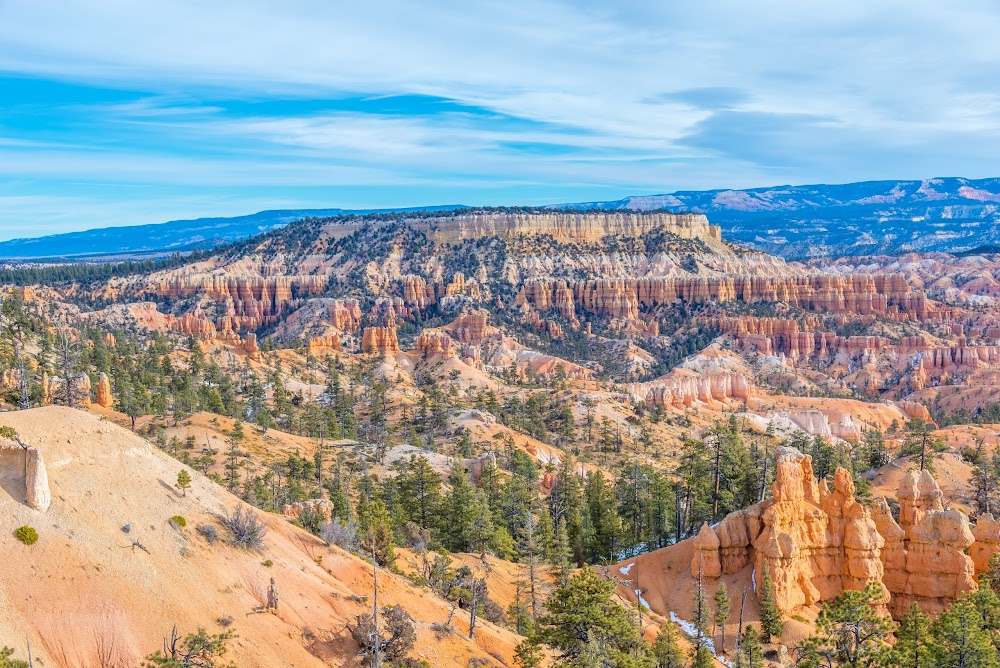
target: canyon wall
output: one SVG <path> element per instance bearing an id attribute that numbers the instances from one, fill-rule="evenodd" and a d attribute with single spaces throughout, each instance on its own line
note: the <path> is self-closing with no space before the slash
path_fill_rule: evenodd
<path id="1" fill-rule="evenodd" d="M 541 279 L 528 282 L 522 286 L 515 303 L 519 305 L 529 305 L 540 310 L 556 310 L 566 318 L 578 309 L 584 312 L 612 317 L 637 318 L 639 310 L 678 302 L 701 303 L 712 301 L 783 302 L 803 309 L 826 313 L 881 314 L 904 320 L 913 319 L 923 320 L 928 316 L 930 304 L 922 292 L 913 291 L 901 275 L 841 275 L 807 274 L 775 276 L 744 275 L 740 276 L 698 276 L 567 281 Z"/>
<path id="2" fill-rule="evenodd" d="M 770 499 L 729 515 L 713 528 L 705 524 L 693 542 L 692 574 L 713 577 L 734 573 L 753 563 L 758 584 L 766 566 L 774 585 L 777 606 L 787 617 L 802 608 L 827 601 L 846 590 L 860 590 L 871 580 L 882 583 L 884 596 L 881 602 L 897 620 L 915 603 L 929 613 L 939 613 L 961 595 L 976 589 L 975 575 L 986 570 L 989 560 L 1000 546 L 1000 524 L 987 514 L 974 531 L 963 512 L 943 508 L 940 489 L 928 472 L 910 471 L 901 479 L 899 490 L 900 519 L 897 524 L 885 499 L 876 499 L 871 510 L 857 502 L 853 480 L 845 469 L 837 469 L 831 486 L 814 478 L 811 457 L 791 448 L 779 448 L 776 454 L 776 475 Z"/>
<path id="3" fill-rule="evenodd" d="M 690 213 L 675 214 L 622 211 L 577 213 L 553 211 L 541 213 L 485 212 L 450 217 L 410 219 L 406 222 L 425 232 L 434 243 L 458 243 L 465 240 L 489 237 L 509 238 L 547 235 L 561 242 L 591 243 L 600 241 L 605 235 L 639 236 L 654 230 L 662 230 L 685 239 L 696 239 L 716 243 L 721 241 L 721 227 L 710 225 L 706 215 Z"/>

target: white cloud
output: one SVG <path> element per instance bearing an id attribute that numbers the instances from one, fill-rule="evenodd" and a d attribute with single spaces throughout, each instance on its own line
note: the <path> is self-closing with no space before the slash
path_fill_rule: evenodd
<path id="1" fill-rule="evenodd" d="M 370 2 L 231 0 L 70 0 L 66 2 L 4 0 L 0 2 L 0 71 L 143 91 L 141 101 L 75 110 L 99 131 L 103 121 L 120 137 L 74 146 L 33 146 L 34 138 L 0 131 L 0 175 L 35 180 L 38 192 L 80 178 L 181 187 L 445 186 L 478 194 L 501 186 L 618 187 L 622 194 L 676 189 L 958 174 L 986 176 L 1000 147 L 1000 96 L 991 88 L 1000 75 L 1000 7 L 986 0 L 807 3 L 779 0 L 564 2 L 553 0 Z M 448 113 L 279 112 L 234 116 L 225 112 L 224 99 L 320 98 L 407 94 L 437 96 L 493 112 L 493 118 Z"/>

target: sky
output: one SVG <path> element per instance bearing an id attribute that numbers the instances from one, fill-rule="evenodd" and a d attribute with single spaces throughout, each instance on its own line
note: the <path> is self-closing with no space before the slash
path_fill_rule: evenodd
<path id="1" fill-rule="evenodd" d="M 450 204 L 536 204 L 600 200 L 683 190 L 959 176 L 1000 176 L 1000 4 L 992 0 L 841 0 L 835 3 L 774 0 L 459 1 L 339 0 L 0 0 L 0 239 L 281 208 L 320 207 L 366 208 Z"/>

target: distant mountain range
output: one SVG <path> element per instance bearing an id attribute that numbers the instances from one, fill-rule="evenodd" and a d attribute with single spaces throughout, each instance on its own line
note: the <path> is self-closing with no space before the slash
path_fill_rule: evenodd
<path id="1" fill-rule="evenodd" d="M 180 252 L 198 249 L 206 249 L 273 230 L 303 218 L 413 210 L 451 210 L 464 207 L 460 205 L 444 205 L 431 207 L 414 207 L 407 209 L 379 209 L 351 210 L 338 208 L 289 210 L 272 210 L 236 217 L 221 217 L 171 221 L 165 223 L 105 228 L 0 242 L 0 259 L 58 258 L 89 257 L 162 252 Z"/>
<path id="2" fill-rule="evenodd" d="M 712 222 L 722 227 L 725 239 L 788 258 L 906 252 L 911 250 L 959 252 L 1000 242 L 1000 178 L 974 180 L 951 177 L 912 181 L 873 181 L 839 185 L 780 186 L 739 190 L 684 191 L 661 195 L 627 197 L 620 200 L 559 205 L 553 208 L 575 208 L 689 211 L 707 214 Z M 0 258 L 29 258 L 134 253 L 205 248 L 275 229 L 302 218 L 373 212 L 377 210 L 328 209 L 266 211 L 246 216 L 174 221 L 162 224 L 112 228 L 0 242 Z M 463 207 L 456 205 L 380 210 L 384 211 L 449 210 Z"/>
<path id="3" fill-rule="evenodd" d="M 629 197 L 615 201 L 565 205 L 577 208 L 689 211 L 705 213 L 713 223 L 721 226 L 726 239 L 777 255 L 794 258 L 836 255 L 863 255 L 912 251 L 963 251 L 1000 242 L 1000 178 L 974 180 L 950 177 L 915 181 L 873 181 L 839 185 L 781 186 L 739 190 L 685 191 L 662 195 Z"/>

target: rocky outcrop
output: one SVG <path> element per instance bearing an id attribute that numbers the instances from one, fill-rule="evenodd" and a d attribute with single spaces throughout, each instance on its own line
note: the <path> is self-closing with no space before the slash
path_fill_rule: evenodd
<path id="1" fill-rule="evenodd" d="M 525 283 L 515 302 L 541 310 L 557 309 L 566 317 L 570 317 L 570 305 L 584 312 L 615 318 L 637 318 L 639 309 L 682 302 L 693 303 L 740 301 L 748 303 L 763 302 L 784 302 L 797 307 L 818 312 L 858 314 L 883 314 L 900 319 L 925 319 L 929 306 L 924 293 L 912 290 L 901 275 L 834 275 L 815 274 L 770 276 L 750 275 L 667 277 L 631 279 L 606 279 L 565 282 L 556 280 L 542 279 Z"/>
<path id="2" fill-rule="evenodd" d="M 326 499 L 309 499 L 311 500 L 302 501 L 284 505 L 282 511 L 285 516 L 294 519 L 299 519 L 304 512 L 309 512 L 314 513 L 320 517 L 322 521 L 329 521 L 334 508 L 333 502 Z"/>
<path id="3" fill-rule="evenodd" d="M 158 297 L 175 299 L 196 295 L 204 295 L 222 305 L 225 314 L 216 322 L 217 329 L 252 330 L 275 323 L 285 313 L 287 305 L 298 297 L 320 294 L 325 288 L 328 280 L 326 276 L 318 275 L 290 276 L 233 276 L 215 273 L 169 274 L 152 283 L 151 289 Z"/>
<path id="4" fill-rule="evenodd" d="M 969 556 L 972 560 L 977 575 L 988 571 L 990 561 L 994 554 L 1000 551 L 1000 521 L 996 520 L 992 514 L 984 513 L 977 518 L 976 524 L 972 531 L 974 542 L 969 551 Z"/>
<path id="5" fill-rule="evenodd" d="M 45 465 L 39 449 L 20 443 L 9 443 L 0 441 L 0 476 L 20 484 L 23 479 L 24 499 L 25 504 L 31 508 L 43 512 L 49 508 L 52 499 Z"/>
<path id="6" fill-rule="evenodd" d="M 691 571 L 692 577 L 716 578 L 722 576 L 723 570 L 720 555 L 720 540 L 711 526 L 706 522 L 702 526 L 694 541 L 694 555 L 691 565 Z"/>
<path id="7" fill-rule="evenodd" d="M 109 378 L 106 373 L 101 372 L 96 392 L 96 400 L 97 404 L 105 408 L 111 408 L 114 402 L 112 392 L 111 383 Z"/>
<path id="8" fill-rule="evenodd" d="M 343 300 L 339 299 L 333 301 L 328 307 L 329 323 L 342 332 L 348 333 L 357 331 L 361 324 L 362 312 L 358 301 L 354 299 L 349 299 Z"/>
<path id="9" fill-rule="evenodd" d="M 717 567 L 720 574 L 739 572 L 754 558 L 756 572 L 761 574 L 766 565 L 774 583 L 777 606 L 785 614 L 832 598 L 846 590 L 860 590 L 871 580 L 882 581 L 883 567 L 880 557 L 884 542 L 869 511 L 854 499 L 854 484 L 847 470 L 838 469 L 834 476 L 832 489 L 813 475 L 811 457 L 791 448 L 779 448 L 776 457 L 776 476 L 771 499 L 727 516 L 715 529 L 705 526 L 694 541 L 695 554 L 691 567 L 693 574 L 700 568 L 704 576 Z M 887 592 L 883 604 L 889 600 Z"/>
<path id="10" fill-rule="evenodd" d="M 661 405 L 667 407 L 681 408 L 701 404 L 715 405 L 731 401 L 744 401 L 753 394 L 753 385 L 751 379 L 739 371 L 720 371 L 712 373 L 700 374 L 683 369 L 677 369 L 663 377 L 649 382 L 630 384 L 629 391 L 635 398 L 651 406 Z"/>
<path id="11" fill-rule="evenodd" d="M 417 311 L 423 310 L 443 300 L 460 296 L 464 296 L 475 302 L 481 301 L 482 297 L 478 283 L 473 280 L 466 280 L 465 275 L 459 272 L 454 274 L 451 281 L 446 284 L 442 277 L 435 282 L 428 282 L 424 277 L 413 275 L 402 276 L 403 297 L 401 302 L 408 308 Z"/>
<path id="12" fill-rule="evenodd" d="M 256 336 L 254 333 L 249 333 L 241 346 L 243 350 L 247 355 L 248 359 L 254 362 L 260 363 L 262 360 L 261 350 L 258 344 Z"/>
<path id="13" fill-rule="evenodd" d="M 453 357 L 455 353 L 453 346 L 454 340 L 445 333 L 431 330 L 423 330 L 418 338 L 416 349 L 418 355 L 425 358 L 433 356 Z"/>
<path id="14" fill-rule="evenodd" d="M 342 345 L 338 334 L 332 334 L 327 336 L 311 337 L 307 344 L 308 352 L 315 355 L 324 352 L 331 351 L 342 352 Z"/>
<path id="15" fill-rule="evenodd" d="M 481 310 L 473 310 L 462 313 L 452 324 L 451 327 L 455 337 L 459 341 L 466 344 L 481 345 L 489 334 L 488 324 L 488 312 Z"/>
<path id="16" fill-rule="evenodd" d="M 395 326 L 386 326 L 384 327 L 367 327 L 363 329 L 362 344 L 362 351 L 365 353 L 377 354 L 396 353 L 400 352 L 400 349 Z"/>
<path id="17" fill-rule="evenodd" d="M 897 496 L 899 503 L 899 523 L 895 521 L 884 498 L 874 503 L 874 514 L 878 530 L 885 540 L 885 548 L 881 555 L 885 573 L 884 583 L 891 594 L 890 612 L 898 619 L 915 603 L 928 614 L 939 613 L 961 595 L 976 589 L 974 560 L 965 552 L 976 553 L 972 548 L 975 541 L 968 517 L 959 511 L 943 509 L 941 492 L 929 472 L 910 471 L 901 480 Z"/>
<path id="18" fill-rule="evenodd" d="M 408 221 L 419 229 L 425 229 L 429 238 L 436 243 L 456 243 L 466 240 L 487 237 L 512 238 L 538 236 L 548 236 L 560 242 L 577 243 L 591 243 L 599 241 L 608 235 L 637 236 L 656 230 L 663 231 L 685 239 L 699 239 L 710 243 L 721 241 L 721 229 L 711 224 L 703 214 L 684 213 L 680 214 L 623 211 L 575 213 L 555 211 L 525 213 L 501 212 L 487 212 L 448 217 L 412 219 Z"/>

